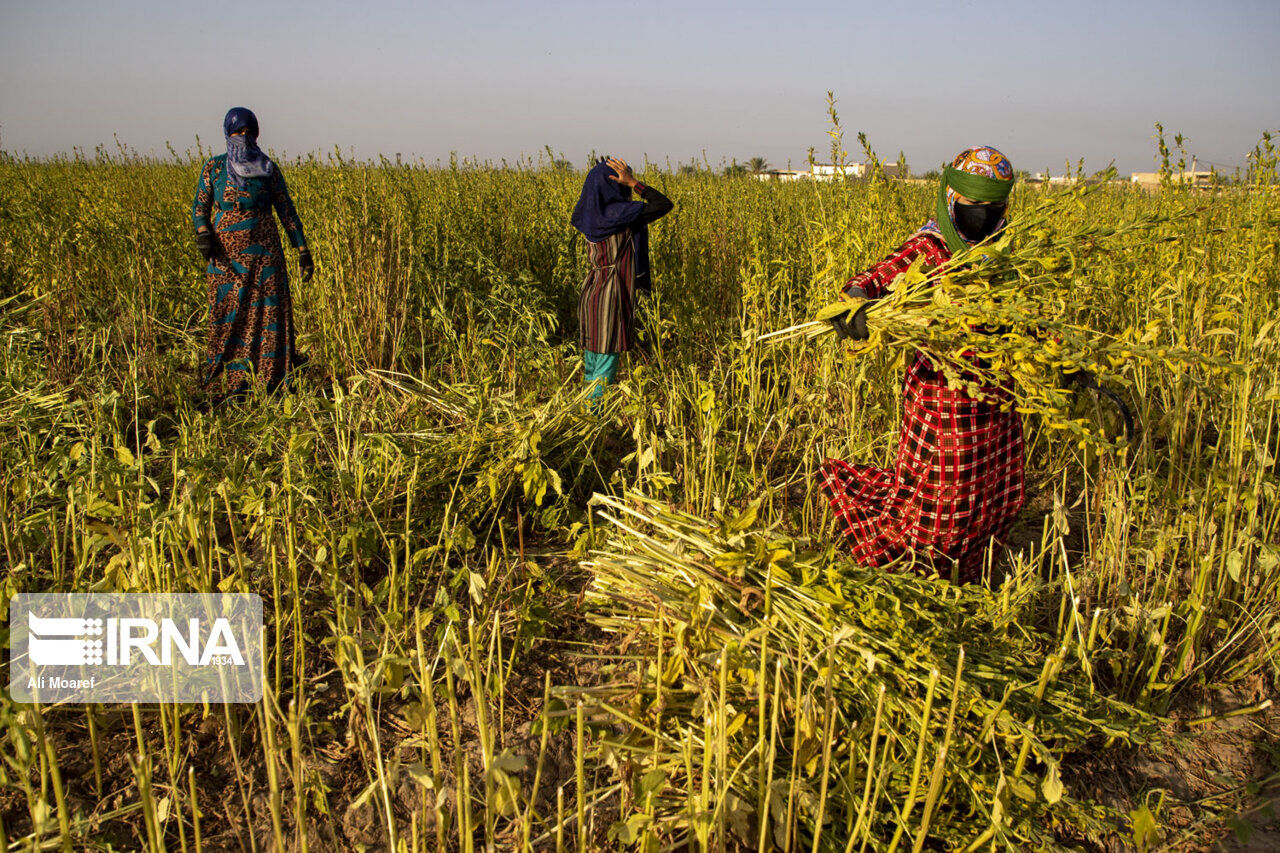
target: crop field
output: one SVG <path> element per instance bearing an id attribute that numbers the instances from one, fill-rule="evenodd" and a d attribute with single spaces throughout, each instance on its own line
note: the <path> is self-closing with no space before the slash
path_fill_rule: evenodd
<path id="1" fill-rule="evenodd" d="M 1014 191 L 1010 233 L 981 260 L 944 278 L 911 272 L 868 315 L 873 339 L 855 349 L 812 325 L 849 277 L 892 250 L 929 215 L 937 187 L 889 180 L 777 184 L 654 163 L 636 171 L 677 205 L 651 232 L 655 291 L 640 307 L 642 344 L 597 408 L 585 404 L 574 316 L 586 249 L 568 222 L 583 174 L 541 162 L 415 166 L 315 157 L 281 163 L 317 263 L 310 283 L 291 275 L 300 347 L 310 358 L 289 392 L 208 408 L 197 393 L 209 319 L 206 285 L 189 218 L 201 157 L 151 161 L 124 153 L 38 162 L 0 155 L 0 535 L 3 591 L 258 592 L 266 604 L 265 698 L 257 704 L 31 706 L 0 699 L 0 835 L 12 850 L 599 850 L 826 851 L 1205 849 L 1260 841 L 1280 782 L 1280 448 L 1280 196 L 1270 140 L 1253 157 L 1248 182 L 1203 192 L 1171 184 L 1156 193 L 1094 181 Z M 904 361 L 919 346 L 952 355 L 981 348 L 992 370 L 1013 376 L 1026 419 L 1028 503 L 978 585 L 856 566 L 836 530 L 816 477 L 823 458 L 890 464 L 896 449 Z M 1126 438 L 1105 398 L 1059 389 L 1062 369 L 1087 367 L 1131 403 L 1136 429 Z"/>

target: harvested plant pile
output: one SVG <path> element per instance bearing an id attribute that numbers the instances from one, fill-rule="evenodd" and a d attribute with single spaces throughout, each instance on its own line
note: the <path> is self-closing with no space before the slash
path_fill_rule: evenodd
<path id="1" fill-rule="evenodd" d="M 1046 830 L 1073 828 L 1093 835 L 1106 816 L 1064 791 L 1059 764 L 1063 755 L 1104 743 L 1144 738 L 1151 722 L 1133 708 L 1096 693 L 1091 676 L 1094 635 L 1081 630 L 1086 620 L 1072 612 L 1059 639 L 1039 634 L 1028 618 L 1044 589 L 1029 578 L 1011 581 L 994 596 L 978 587 L 860 568 L 828 546 L 819 549 L 758 524 L 758 503 L 714 525 L 636 496 L 599 499 L 602 514 L 618 531 L 591 561 L 593 622 L 620 638 L 624 656 L 611 682 L 580 694 L 626 733 L 603 741 L 627 781 L 637 814 L 628 828 L 635 833 L 705 844 L 715 828 L 744 842 L 807 849 L 921 849 L 929 837 L 950 848 L 1051 846 Z"/>

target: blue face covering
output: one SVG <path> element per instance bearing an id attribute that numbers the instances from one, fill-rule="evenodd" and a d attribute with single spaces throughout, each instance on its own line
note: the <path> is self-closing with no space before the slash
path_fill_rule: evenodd
<path id="1" fill-rule="evenodd" d="M 268 177 L 273 173 L 274 165 L 268 156 L 257 146 L 258 123 L 255 115 L 245 107 L 235 107 L 229 111 L 224 119 L 224 135 L 226 140 L 228 177 L 238 189 L 244 189 L 248 179 Z M 245 134 L 237 136 L 231 135 L 242 129 L 246 130 Z"/>

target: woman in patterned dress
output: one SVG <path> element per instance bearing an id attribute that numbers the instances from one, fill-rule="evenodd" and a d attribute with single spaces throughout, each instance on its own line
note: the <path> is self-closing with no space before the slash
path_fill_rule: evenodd
<path id="1" fill-rule="evenodd" d="M 902 558 L 915 558 L 917 569 L 934 569 L 944 577 L 966 582 L 979 579 L 990 544 L 1004 536 L 1024 502 L 1024 450 L 1021 421 L 1007 388 L 989 385 L 981 395 L 947 387 L 946 379 L 932 368 L 924 352 L 917 351 L 905 377 L 897 459 L 892 470 L 825 459 L 820 481 L 856 558 L 864 565 L 881 568 Z M 966 149 L 944 170 L 934 217 L 884 260 L 846 282 L 844 295 L 876 299 L 886 294 L 896 276 L 922 256 L 926 270 L 947 262 L 952 256 L 995 235 L 1004 227 L 1006 202 L 1015 178 L 1009 159 L 992 147 Z M 865 338 L 865 315 L 860 308 L 851 321 L 842 318 L 834 322 L 841 337 Z"/>
<path id="2" fill-rule="evenodd" d="M 291 297 L 285 258 L 271 209 L 278 215 L 293 247 L 299 251 L 299 264 L 304 282 L 310 279 L 314 269 L 301 223 L 279 168 L 257 145 L 259 125 L 252 111 L 238 106 L 227 113 L 223 123 L 228 153 L 213 157 L 203 166 L 192 207 L 197 246 L 205 260 L 210 309 L 210 335 L 203 386 L 219 390 L 218 400 L 247 392 L 253 382 L 271 391 L 285 381 L 290 370 L 301 362 L 296 349 Z"/>
<path id="3" fill-rule="evenodd" d="M 634 307 L 636 290 L 647 291 L 650 286 L 647 226 L 673 209 L 673 203 L 659 191 L 638 181 L 625 161 L 609 158 L 595 165 L 588 174 L 570 221 L 587 238 L 590 268 L 583 283 L 579 301 L 580 344 L 584 352 L 585 383 L 594 386 L 590 395 L 595 398 L 603 394 L 606 385 L 615 381 L 620 355 L 635 346 Z M 633 189 L 643 201 L 631 200 Z"/>

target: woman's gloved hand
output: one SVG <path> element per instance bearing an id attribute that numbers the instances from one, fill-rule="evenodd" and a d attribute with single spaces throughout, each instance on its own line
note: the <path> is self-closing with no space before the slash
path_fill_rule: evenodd
<path id="1" fill-rule="evenodd" d="M 314 262 L 307 247 L 302 247 L 299 251 L 299 266 L 303 282 L 309 282 L 313 276 L 315 267 Z"/>
<path id="2" fill-rule="evenodd" d="M 851 316 L 847 314 L 842 314 L 831 317 L 828 321 L 832 325 L 839 340 L 865 341 L 869 338 L 866 319 L 866 310 L 869 302 L 864 301 L 853 311 Z M 867 299 L 867 295 L 864 289 L 860 287 L 852 287 L 844 292 L 845 296 L 857 298 Z"/>
<path id="3" fill-rule="evenodd" d="M 203 258 L 207 261 L 211 261 L 215 254 L 217 245 L 213 235 L 210 231 L 204 231 L 196 233 L 196 245 L 197 249 Z"/>

